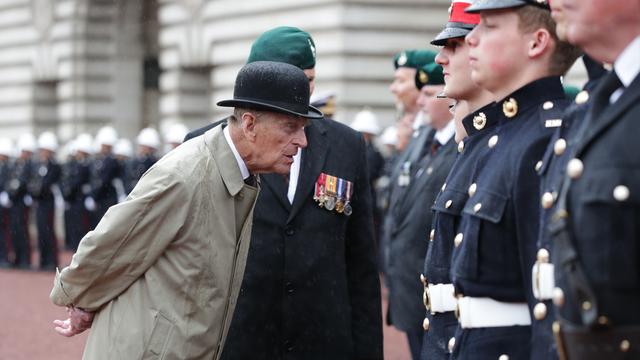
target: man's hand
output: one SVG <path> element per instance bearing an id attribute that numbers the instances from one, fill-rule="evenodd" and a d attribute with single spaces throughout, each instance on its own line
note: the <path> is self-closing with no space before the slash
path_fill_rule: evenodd
<path id="1" fill-rule="evenodd" d="M 67 307 L 67 311 L 69 318 L 65 320 L 54 320 L 55 327 L 55 331 L 61 335 L 67 337 L 71 337 L 81 333 L 92 326 L 94 316 L 94 312 L 88 312 L 72 306 Z"/>

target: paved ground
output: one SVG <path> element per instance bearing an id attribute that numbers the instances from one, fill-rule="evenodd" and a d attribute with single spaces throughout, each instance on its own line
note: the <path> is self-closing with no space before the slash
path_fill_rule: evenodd
<path id="1" fill-rule="evenodd" d="M 52 320 L 66 318 L 65 310 L 52 304 L 48 297 L 53 281 L 53 273 L 30 272 L 7 270 L 0 270 L 0 360 L 55 360 L 80 359 L 86 338 L 87 333 L 71 338 L 65 338 L 57 334 L 53 329 Z M 401 360 L 410 359 L 408 348 L 404 335 L 393 328 L 384 325 L 385 344 L 385 360 Z M 68 264 L 71 254 L 64 252 L 62 264 Z M 383 306 L 387 305 L 383 300 Z"/>

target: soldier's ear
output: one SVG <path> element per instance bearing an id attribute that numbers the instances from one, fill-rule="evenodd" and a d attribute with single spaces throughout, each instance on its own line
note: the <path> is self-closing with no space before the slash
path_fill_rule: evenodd
<path id="1" fill-rule="evenodd" d="M 528 54 L 530 58 L 537 58 L 541 56 L 546 53 L 548 53 L 553 45 L 552 41 L 552 37 L 549 31 L 543 28 L 540 28 L 531 33 L 530 41 L 529 39 L 528 44 Z"/>

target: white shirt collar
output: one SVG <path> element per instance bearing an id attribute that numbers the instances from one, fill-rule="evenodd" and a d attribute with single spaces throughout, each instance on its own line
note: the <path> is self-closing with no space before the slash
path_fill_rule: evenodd
<path id="1" fill-rule="evenodd" d="M 625 88 L 629 87 L 633 80 L 637 77 L 640 72 L 640 54 L 640 36 L 637 36 L 623 51 L 614 63 L 614 69 Z"/>
<path id="2" fill-rule="evenodd" d="M 442 129 L 435 132 L 434 138 L 442 145 L 446 144 L 454 135 L 455 133 L 455 124 L 453 120 L 452 120 Z"/>
<path id="3" fill-rule="evenodd" d="M 240 169 L 243 179 L 247 179 L 250 175 L 249 171 L 246 165 L 237 150 L 232 140 L 230 135 L 229 126 L 225 126 L 223 130 L 224 136 L 232 151 Z"/>

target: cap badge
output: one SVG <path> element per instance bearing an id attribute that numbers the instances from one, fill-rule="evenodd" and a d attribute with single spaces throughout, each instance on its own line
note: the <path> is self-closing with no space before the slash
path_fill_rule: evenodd
<path id="1" fill-rule="evenodd" d="M 485 126 L 487 122 L 487 118 L 485 114 L 482 112 L 481 111 L 478 115 L 474 116 L 473 120 L 473 124 L 474 128 L 478 130 L 482 130 Z"/>
<path id="2" fill-rule="evenodd" d="M 510 98 L 510 99 L 504 102 L 503 105 L 503 112 L 506 117 L 511 118 L 512 118 L 517 115 L 518 111 L 518 106 L 517 102 L 514 98 Z"/>
<path id="3" fill-rule="evenodd" d="M 419 75 L 419 79 L 422 84 L 426 84 L 429 80 L 429 78 L 427 74 L 424 70 L 420 70 Z"/>
<path id="4" fill-rule="evenodd" d="M 403 52 L 400 56 L 397 61 L 397 63 L 399 66 L 403 66 L 407 63 L 408 59 L 406 53 Z"/>
<path id="5" fill-rule="evenodd" d="M 316 49 L 311 40 L 309 39 L 307 39 L 314 59 L 316 58 Z"/>

